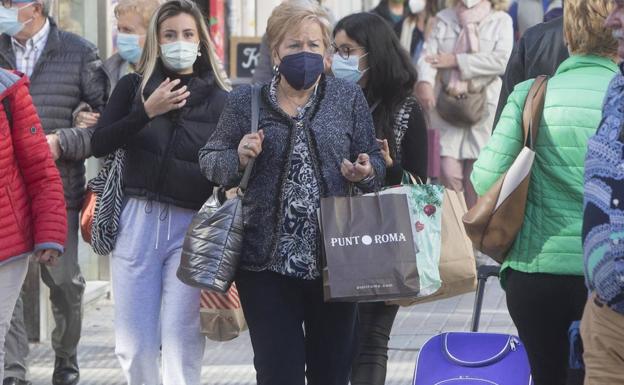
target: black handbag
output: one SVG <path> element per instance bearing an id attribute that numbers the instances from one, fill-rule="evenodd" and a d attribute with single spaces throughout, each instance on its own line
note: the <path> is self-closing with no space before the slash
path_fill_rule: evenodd
<path id="1" fill-rule="evenodd" d="M 222 293 L 226 293 L 234 280 L 241 256 L 243 239 L 243 221 L 242 200 L 250 178 L 255 159 L 251 159 L 246 167 L 235 197 L 223 201 L 218 198 L 220 194 L 215 191 L 198 212 L 194 216 L 184 239 L 180 265 L 177 272 L 177 277 L 185 284 L 207 290 Z M 252 102 L 251 133 L 258 131 L 260 86 L 252 86 Z"/>

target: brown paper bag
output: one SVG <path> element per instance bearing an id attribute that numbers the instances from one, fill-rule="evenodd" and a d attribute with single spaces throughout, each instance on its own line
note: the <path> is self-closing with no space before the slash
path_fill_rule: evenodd
<path id="1" fill-rule="evenodd" d="M 463 215 L 468 211 L 462 194 L 446 189 L 444 195 L 444 199 L 442 211 L 442 244 L 439 269 L 442 283 L 441 287 L 436 293 L 425 297 L 405 299 L 390 302 L 404 306 L 409 306 L 456 296 L 476 290 L 476 263 L 473 248 L 464 228 L 462 220 Z"/>

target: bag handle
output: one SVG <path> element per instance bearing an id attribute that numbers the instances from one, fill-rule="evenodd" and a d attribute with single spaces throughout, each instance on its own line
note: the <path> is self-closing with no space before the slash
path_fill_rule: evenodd
<path id="1" fill-rule="evenodd" d="M 251 133 L 255 133 L 258 131 L 259 117 L 259 103 L 261 95 L 261 85 L 251 85 Z M 245 169 L 243 176 L 239 185 L 239 189 L 242 193 L 246 190 L 250 178 L 254 163 L 255 163 L 255 158 L 249 159 L 249 161 Z"/>
<path id="2" fill-rule="evenodd" d="M 524 144 L 527 147 L 534 150 L 536 140 L 538 135 L 540 122 L 541 122 L 548 80 L 548 76 L 544 75 L 540 75 L 535 80 L 530 89 L 526 99 L 523 111 L 523 122 Z"/>

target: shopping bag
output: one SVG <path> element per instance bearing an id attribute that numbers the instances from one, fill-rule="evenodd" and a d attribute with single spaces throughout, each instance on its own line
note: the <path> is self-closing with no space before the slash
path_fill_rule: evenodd
<path id="1" fill-rule="evenodd" d="M 468 211 L 462 194 L 445 188 L 442 209 L 441 248 L 439 267 L 441 286 L 433 295 L 411 298 L 391 302 L 403 306 L 409 306 L 451 297 L 474 291 L 477 283 L 476 264 L 473 247 L 465 231 L 462 221 L 462 217 Z"/>
<path id="2" fill-rule="evenodd" d="M 420 290 L 418 296 L 426 296 L 435 293 L 441 286 L 441 282 L 439 268 L 441 249 L 442 217 L 442 209 L 444 194 L 444 187 L 439 185 L 423 184 L 413 184 L 408 180 L 402 185 L 389 188 L 382 191 L 380 195 L 397 194 L 407 196 L 410 216 L 410 222 L 413 226 L 413 236 L 418 252 L 416 259 L 420 282 Z"/>
<path id="3" fill-rule="evenodd" d="M 405 195 L 376 195 L 370 196 L 334 197 L 321 199 L 320 212 L 320 223 L 324 253 L 324 266 L 323 271 L 324 295 L 325 301 L 376 301 L 417 296 L 420 287 L 416 256 L 417 250 L 414 243 L 407 199 Z"/>
<path id="4" fill-rule="evenodd" d="M 200 300 L 200 311 L 201 333 L 211 340 L 218 341 L 226 341 L 234 339 L 247 329 L 247 325 L 244 316 L 236 285 L 233 283 L 225 294 L 221 294 L 216 292 L 202 290 Z"/>

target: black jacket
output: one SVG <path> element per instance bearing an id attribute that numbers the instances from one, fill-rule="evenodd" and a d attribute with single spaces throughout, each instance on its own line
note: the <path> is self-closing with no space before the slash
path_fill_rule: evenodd
<path id="1" fill-rule="evenodd" d="M 127 151 L 124 173 L 124 194 L 139 197 L 191 209 L 199 209 L 212 192 L 213 184 L 202 176 L 198 162 L 198 153 L 214 131 L 226 101 L 227 93 L 217 86 L 213 73 L 209 68 L 199 68 L 196 75 L 187 80 L 190 95 L 184 107 L 156 117 L 150 120 L 146 114 L 143 103 L 138 94 L 141 78 L 138 74 L 129 74 L 122 78 L 111 96 L 110 101 L 103 113 L 92 139 L 92 147 L 95 156 L 103 156 L 121 147 L 125 147 Z M 160 63 L 147 84 L 144 94 L 146 100 L 167 76 Z"/>
<path id="2" fill-rule="evenodd" d="M 560 17 L 549 22 L 539 24 L 528 29 L 516 45 L 508 63 L 504 77 L 498 104 L 494 126 L 495 128 L 509 96 L 517 84 L 540 75 L 554 75 L 559 66 L 569 55 L 563 36 L 563 18 Z"/>
<path id="3" fill-rule="evenodd" d="M 106 103 L 107 93 L 107 79 L 101 68 L 101 61 L 94 45 L 75 34 L 60 30 L 52 19 L 49 19 L 51 28 L 47 42 L 30 78 L 30 92 L 46 135 L 55 132 L 59 135 L 62 153 L 60 158 L 56 163 L 62 177 L 67 207 L 73 209 L 81 209 L 85 186 L 85 171 L 84 160 L 91 156 L 90 140 L 93 129 L 73 128 L 73 111 L 84 101 L 96 111 L 101 111 Z M 9 69 L 16 69 L 16 61 L 10 36 L 3 34 L 0 38 L 0 66 Z"/>

